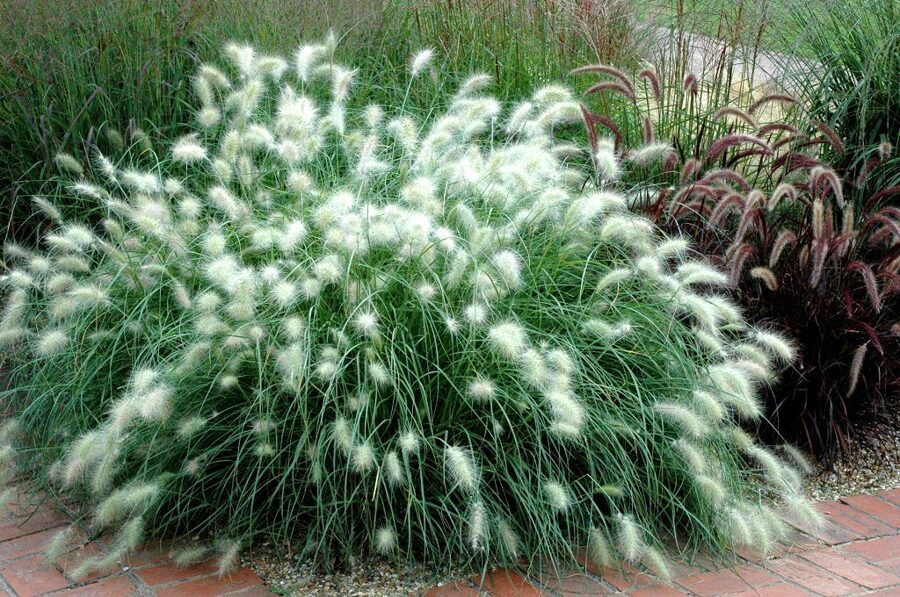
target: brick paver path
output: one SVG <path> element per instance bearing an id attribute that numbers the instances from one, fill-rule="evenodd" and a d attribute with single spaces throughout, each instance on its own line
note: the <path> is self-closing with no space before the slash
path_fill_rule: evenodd
<path id="1" fill-rule="evenodd" d="M 254 572 L 245 568 L 239 568 L 226 577 L 218 578 L 216 564 L 211 561 L 185 568 L 176 567 L 169 559 L 168 551 L 159 546 L 150 546 L 110 570 L 92 574 L 79 582 L 70 575 L 82 561 L 107 551 L 103 538 L 91 541 L 75 533 L 70 541 L 69 550 L 54 564 L 44 554 L 58 532 L 68 527 L 72 520 L 58 503 L 41 499 L 24 489 L 14 492 L 7 509 L 0 513 L 0 597 L 9 596 L 28 597 L 44 595 L 91 597 L 157 596 L 161 597 L 233 595 L 239 597 L 271 595 Z"/>
<path id="2" fill-rule="evenodd" d="M 796 523 L 791 538 L 774 554 L 765 560 L 742 551 L 733 567 L 724 569 L 700 557 L 691 565 L 673 564 L 673 580 L 664 584 L 643 571 L 630 567 L 625 570 L 600 569 L 588 563 L 586 572 L 574 572 L 561 578 L 554 576 L 525 578 L 513 572 L 501 570 L 434 587 L 426 593 L 426 597 L 506 597 L 630 595 L 636 597 L 675 597 L 684 596 L 707 597 L 733 596 L 748 597 L 783 597 L 869 595 L 900 597 L 900 488 L 873 495 L 862 495 L 816 504 L 825 517 L 824 527 L 814 531 Z"/>
<path id="3" fill-rule="evenodd" d="M 716 597 L 720 596 L 769 597 L 871 595 L 900 597 L 900 488 L 873 495 L 861 495 L 818 504 L 826 519 L 826 525 L 815 531 L 797 525 L 789 543 L 767 561 L 743 552 L 734 566 L 725 570 L 700 557 L 691 565 L 673 564 L 673 580 L 663 584 L 649 574 L 630 567 L 623 571 L 587 566 L 587 570 L 559 577 L 524 578 L 513 572 L 500 571 L 432 588 L 425 597 L 594 596 L 604 595 Z M 86 558 L 105 552 L 103 538 L 91 541 L 75 537 L 69 551 L 54 564 L 44 555 L 55 534 L 68 526 L 71 519 L 58 504 L 41 500 L 22 490 L 8 503 L 9 510 L 0 517 L 0 596 L 75 595 L 93 597 L 138 595 L 153 596 L 201 596 L 228 595 L 247 597 L 269 594 L 256 574 L 244 567 L 218 579 L 214 562 L 206 562 L 187 568 L 178 568 L 168 560 L 166 549 L 148 547 L 117 567 L 76 582 L 70 573 Z"/>

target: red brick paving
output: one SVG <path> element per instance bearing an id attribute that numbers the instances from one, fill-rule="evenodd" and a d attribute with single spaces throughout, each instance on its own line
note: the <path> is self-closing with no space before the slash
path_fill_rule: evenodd
<path id="1" fill-rule="evenodd" d="M 768 567 L 784 578 L 817 595 L 828 597 L 838 597 L 856 594 L 864 591 L 864 587 L 838 575 L 813 564 L 796 555 L 772 561 Z"/>
<path id="2" fill-rule="evenodd" d="M 169 561 L 163 549 L 150 548 L 128 557 L 125 563 L 108 570 L 92 573 L 84 579 L 72 579 L 72 572 L 83 560 L 108 553 L 104 538 L 89 542 L 79 533 L 74 534 L 67 552 L 54 563 L 49 560 L 45 553 L 55 535 L 70 524 L 71 518 L 54 507 L 55 502 L 37 503 L 34 495 L 21 488 L 9 503 L 7 512 L 0 512 L 0 597 L 32 597 L 45 596 L 74 597 L 127 597 L 136 596 L 199 597 L 225 595 L 237 597 L 252 597 L 269 594 L 259 577 L 249 569 L 241 568 L 220 579 L 215 565 L 209 562 L 186 568 L 179 568 Z"/>
<path id="3" fill-rule="evenodd" d="M 778 578 L 756 566 L 747 565 L 730 569 L 700 574 L 679 579 L 677 583 L 695 595 L 702 597 L 715 597 L 719 595 L 741 592 L 753 588 L 757 588 L 777 583 Z"/>
<path id="4" fill-rule="evenodd" d="M 626 595 L 633 597 L 777 597 L 848 596 L 855 595 L 900 597 L 900 488 L 869 496 L 855 496 L 816 505 L 826 520 L 822 528 L 812 529 L 798 522 L 785 544 L 779 546 L 769 558 L 739 550 L 736 565 L 724 568 L 699 555 L 692 564 L 680 563 L 673 565 L 673 581 L 661 582 L 646 571 L 627 565 L 622 569 L 599 568 L 587 561 L 585 569 L 554 580 L 542 576 L 525 579 L 517 575 L 518 583 L 514 587 L 496 584 L 479 585 L 478 578 L 470 579 L 482 597 L 509 597 L 515 595 L 581 596 Z M 472 584 L 465 583 L 465 592 L 427 593 L 427 597 L 474 596 Z"/>
<path id="5" fill-rule="evenodd" d="M 796 586 L 785 583 L 780 583 L 757 589 L 751 589 L 730 595 L 729 597 L 811 597 L 813 594 Z"/>
<path id="6" fill-rule="evenodd" d="M 620 591 L 625 592 L 630 592 L 656 583 L 656 580 L 651 576 L 641 571 L 626 563 L 622 564 L 622 569 L 617 569 L 602 567 L 596 567 L 589 561 L 587 567 L 588 571 L 603 579 Z"/>
<path id="7" fill-rule="evenodd" d="M 855 532 L 865 538 L 871 538 L 880 537 L 891 534 L 894 530 L 894 526 L 871 516 L 852 506 L 838 502 L 827 502 L 829 508 L 819 508 L 832 521 Z"/>
<path id="8" fill-rule="evenodd" d="M 900 535 L 896 534 L 891 536 L 860 542 L 853 543 L 848 545 L 842 546 L 842 550 L 860 555 L 869 562 L 877 564 L 883 563 L 892 559 L 900 558 Z"/>
<path id="9" fill-rule="evenodd" d="M 214 575 L 193 580 L 156 589 L 156 596 L 161 597 L 175 597 L 188 595 L 192 597 L 213 597 L 230 594 L 247 589 L 260 588 L 260 580 L 256 573 L 246 568 L 241 568 L 230 574 L 228 581 L 224 582 Z"/>
<path id="10" fill-rule="evenodd" d="M 655 584 L 648 587 L 637 589 L 628 594 L 634 597 L 689 597 L 691 594 L 671 586 L 660 584 Z"/>
<path id="11" fill-rule="evenodd" d="M 483 576 L 479 574 L 469 579 L 478 586 L 481 591 L 498 595 L 520 597 L 540 597 L 542 593 L 535 586 L 515 572 L 506 570 L 495 570 Z"/>
<path id="12" fill-rule="evenodd" d="M 842 553 L 828 550 L 817 550 L 799 554 L 805 559 L 819 566 L 868 589 L 880 589 L 900 585 L 900 578 L 894 574 L 867 563 L 858 558 L 850 557 Z"/>
<path id="13" fill-rule="evenodd" d="M 860 495 L 841 499 L 842 502 L 859 510 L 894 527 L 900 527 L 900 508 L 888 501 L 875 496 L 867 495 Z"/>
<path id="14" fill-rule="evenodd" d="M 565 597 L 590 596 L 601 594 L 611 593 L 616 590 L 595 577 L 580 573 L 561 576 L 560 578 L 555 578 L 549 577 L 543 580 L 543 585 L 556 593 Z"/>
<path id="15" fill-rule="evenodd" d="M 140 594 L 140 591 L 134 582 L 128 577 L 123 575 L 104 579 L 97 582 L 69 589 L 63 592 L 57 593 L 55 595 L 70 597 L 131 597 L 129 596 Z"/>
<path id="16" fill-rule="evenodd" d="M 435 587 L 426 592 L 425 597 L 508 597 L 629 595 L 633 597 L 806 597 L 816 595 L 857 595 L 900 596 L 900 488 L 869 496 L 854 496 L 818 505 L 827 520 L 822 529 L 809 529 L 798 523 L 790 542 L 768 559 L 742 552 L 736 564 L 724 570 L 698 555 L 693 565 L 682 563 L 673 565 L 675 581 L 663 583 L 645 571 L 626 565 L 623 570 L 592 567 L 557 578 L 528 578 L 504 569 Z M 164 597 L 197 597 L 227 595 L 250 597 L 268 594 L 259 576 L 244 567 L 219 580 L 214 563 L 207 562 L 183 569 L 168 561 L 165 548 L 157 545 L 128 557 L 125 564 L 76 583 L 69 573 L 85 558 L 106 553 L 104 538 L 90 542 L 80 536 L 55 565 L 44 554 L 55 534 L 66 527 L 70 519 L 47 503 L 30 505 L 21 492 L 9 504 L 10 512 L 0 516 L 0 597 L 50 596 L 99 597 L 155 596 Z"/>
<path id="17" fill-rule="evenodd" d="M 0 573 L 17 595 L 21 597 L 32 597 L 67 587 L 68 582 L 43 554 L 37 554 L 7 563 L 0 569 Z"/>
<path id="18" fill-rule="evenodd" d="M 878 494 L 881 498 L 891 502 L 895 505 L 900 506 L 900 488 L 893 489 L 887 490 Z"/>
<path id="19" fill-rule="evenodd" d="M 155 586 L 167 584 L 180 579 L 185 580 L 193 579 L 199 577 L 211 575 L 216 572 L 217 568 L 214 562 L 205 562 L 183 568 L 174 567 L 169 563 L 164 563 L 135 571 L 136 575 L 149 586 Z"/>

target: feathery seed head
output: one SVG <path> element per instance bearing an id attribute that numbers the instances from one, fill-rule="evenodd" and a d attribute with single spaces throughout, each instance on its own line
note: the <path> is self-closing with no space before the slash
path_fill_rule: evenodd
<path id="1" fill-rule="evenodd" d="M 491 347 L 496 353 L 505 358 L 512 360 L 519 356 L 525 349 L 528 343 L 527 334 L 520 324 L 512 321 L 506 321 L 491 327 L 488 331 L 488 339 Z"/>
<path id="2" fill-rule="evenodd" d="M 488 313 L 487 309 L 483 304 L 477 303 L 473 303 L 466 307 L 464 311 L 465 318 L 472 326 L 486 324 Z"/>
<path id="3" fill-rule="evenodd" d="M 161 384 L 142 395 L 139 411 L 142 418 L 149 421 L 165 421 L 169 416 L 172 408 L 171 399 L 174 392 L 173 388 L 165 384 Z"/>
<path id="4" fill-rule="evenodd" d="M 589 318 L 583 325 L 586 334 L 598 337 L 608 341 L 615 341 L 631 333 L 633 329 L 630 323 L 626 321 L 613 323 L 597 318 Z"/>
<path id="5" fill-rule="evenodd" d="M 683 438 L 680 438 L 672 442 L 673 447 L 682 457 L 693 475 L 698 476 L 704 474 L 707 468 L 707 462 L 705 457 L 697 446 Z"/>
<path id="6" fill-rule="evenodd" d="M 217 562 L 217 576 L 221 578 L 235 569 L 238 563 L 238 558 L 240 551 L 240 542 L 231 539 L 224 541 L 219 545 L 217 550 L 219 555 Z"/>
<path id="7" fill-rule="evenodd" d="M 817 529 L 822 527 L 824 521 L 822 516 L 816 509 L 808 499 L 801 495 L 794 493 L 785 493 L 782 497 L 786 508 L 791 516 L 813 529 Z"/>
<path id="8" fill-rule="evenodd" d="M 467 393 L 469 396 L 476 400 L 489 400 L 496 395 L 496 386 L 491 380 L 485 377 L 478 377 L 469 383 Z"/>
<path id="9" fill-rule="evenodd" d="M 694 403 L 699 411 L 708 419 L 716 422 L 721 421 L 725 418 L 726 414 L 725 408 L 719 400 L 713 393 L 702 390 L 694 390 L 693 395 Z"/>
<path id="10" fill-rule="evenodd" d="M 51 357 L 61 352 L 66 347 L 69 342 L 69 338 L 65 331 L 58 329 L 52 329 L 42 333 L 38 338 L 36 348 L 37 353 L 45 357 Z"/>
<path id="11" fill-rule="evenodd" d="M 397 536 L 395 531 L 392 527 L 384 526 L 377 529 L 374 541 L 374 544 L 378 552 L 383 555 L 389 555 L 394 552 L 397 546 Z"/>
<path id="12" fill-rule="evenodd" d="M 287 281 L 282 281 L 277 283 L 273 286 L 270 294 L 275 305 L 282 309 L 288 309 L 296 302 L 299 296 L 299 290 L 297 284 Z"/>
<path id="13" fill-rule="evenodd" d="M 643 550 L 643 543 L 641 537 L 641 531 L 631 514 L 616 514 L 616 519 L 618 530 L 618 548 L 628 562 L 637 562 Z"/>
<path id="14" fill-rule="evenodd" d="M 196 135 L 187 135 L 179 139 L 172 147 L 172 154 L 174 159 L 179 162 L 186 164 L 191 164 L 204 160 L 207 156 L 207 150 L 197 140 Z"/>
<path id="15" fill-rule="evenodd" d="M 642 555 L 641 560 L 644 565 L 659 578 L 664 579 L 669 579 L 672 575 L 668 563 L 662 553 L 654 547 L 650 546 L 645 546 Z"/>
<path id="16" fill-rule="evenodd" d="M 713 387 L 717 390 L 716 394 L 721 400 L 735 409 L 741 417 L 752 420 L 759 418 L 762 414 L 760 406 L 756 398 L 753 385 L 745 371 L 728 362 L 710 367 L 708 375 Z"/>
<path id="17" fill-rule="evenodd" d="M 600 566 L 609 566 L 613 561 L 612 551 L 605 532 L 601 528 L 593 527 L 589 533 L 588 547 L 590 560 Z"/>
<path id="18" fill-rule="evenodd" d="M 652 408 L 659 413 L 665 418 L 678 425 L 687 433 L 695 438 L 701 438 L 709 432 L 709 427 L 700 417 L 687 407 L 672 403 L 657 403 Z"/>
<path id="19" fill-rule="evenodd" d="M 313 271 L 317 280 L 324 284 L 333 284 L 339 281 L 343 276 L 344 272 L 340 257 L 334 254 L 330 254 L 322 257 L 313 265 Z"/>
<path id="20" fill-rule="evenodd" d="M 606 144 L 602 142 L 598 143 L 598 148 L 594 156 L 594 162 L 602 180 L 611 182 L 615 182 L 620 179 L 622 172 L 622 168 L 613 146 L 612 142 L 607 141 Z"/>
<path id="21" fill-rule="evenodd" d="M 720 481 L 706 474 L 701 474 L 694 477 L 694 481 L 702 494 L 710 503 L 717 507 L 721 506 L 725 501 L 727 494 L 726 490 Z"/>
<path id="22" fill-rule="evenodd" d="M 470 451 L 458 446 L 448 445 L 445 449 L 445 462 L 448 470 L 455 484 L 468 493 L 474 493 L 479 485 L 480 477 L 478 469 L 474 461 Z"/>
<path id="23" fill-rule="evenodd" d="M 482 500 L 474 500 L 470 506 L 468 530 L 468 539 L 470 547 L 474 550 L 478 551 L 484 549 L 485 545 L 485 538 L 487 531 L 487 512 Z"/>
<path id="24" fill-rule="evenodd" d="M 416 52 L 410 59 L 410 72 L 412 77 L 416 77 L 430 67 L 432 61 L 434 56 L 434 50 L 427 48 Z"/>
<path id="25" fill-rule="evenodd" d="M 498 524 L 498 528 L 502 542 L 506 551 L 510 556 L 515 557 L 520 556 L 520 541 L 518 535 L 507 520 L 501 519 Z"/>
<path id="26" fill-rule="evenodd" d="M 282 323 L 284 334 L 287 339 L 291 341 L 297 341 L 302 339 L 305 333 L 307 325 L 305 321 L 301 316 L 293 315 L 285 318 Z"/>
<path id="27" fill-rule="evenodd" d="M 385 456 L 383 467 L 385 476 L 387 479 L 389 484 L 393 486 L 402 484 L 404 478 L 402 465 L 399 456 L 396 451 L 390 451 Z"/>
<path id="28" fill-rule="evenodd" d="M 401 448 L 402 453 L 407 456 L 418 452 L 420 445 L 420 436 L 413 431 L 406 431 L 401 434 L 398 442 Z"/>
<path id="29" fill-rule="evenodd" d="M 374 468 L 376 459 L 375 453 L 370 444 L 366 443 L 353 446 L 352 452 L 352 461 L 354 469 L 357 473 L 363 474 L 368 472 Z"/>
<path id="30" fill-rule="evenodd" d="M 390 372 L 381 362 L 373 361 L 368 363 L 367 370 L 370 377 L 375 384 L 380 387 L 389 386 L 392 384 L 392 377 Z"/>
<path id="31" fill-rule="evenodd" d="M 561 483 L 557 481 L 545 481 L 543 485 L 543 489 L 551 506 L 559 512 L 564 512 L 570 508 L 571 500 L 568 489 Z"/>
<path id="32" fill-rule="evenodd" d="M 339 417 L 334 421 L 333 432 L 333 438 L 336 445 L 344 454 L 349 456 L 353 447 L 353 433 L 349 421 L 343 417 Z"/>
<path id="33" fill-rule="evenodd" d="M 201 561 L 205 559 L 209 553 L 209 547 L 200 545 L 193 545 L 179 549 L 172 554 L 172 559 L 178 567 L 186 567 Z"/>
<path id="34" fill-rule="evenodd" d="M 183 419 L 178 423 L 177 433 L 179 437 L 186 439 L 194 436 L 202 430 L 208 422 L 205 418 L 198 415 L 193 415 Z"/>
<path id="35" fill-rule="evenodd" d="M 362 335 L 369 338 L 373 338 L 377 336 L 379 331 L 378 315 L 372 311 L 360 311 L 353 317 L 353 327 Z"/>
<path id="36" fill-rule="evenodd" d="M 84 170 L 79 160 L 70 154 L 62 152 L 54 156 L 54 161 L 60 170 L 65 173 L 73 174 L 80 177 L 84 175 Z"/>
<path id="37" fill-rule="evenodd" d="M 791 341 L 776 333 L 760 329 L 758 329 L 753 332 L 752 336 L 758 344 L 784 363 L 791 363 L 796 359 L 797 353 L 797 348 Z"/>

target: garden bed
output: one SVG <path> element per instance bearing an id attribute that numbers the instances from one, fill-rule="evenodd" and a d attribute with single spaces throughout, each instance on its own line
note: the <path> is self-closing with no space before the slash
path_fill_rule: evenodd
<path id="1" fill-rule="evenodd" d="M 818 501 L 836 499 L 841 496 L 872 492 L 900 487 L 900 400 L 894 398 L 879 406 L 870 405 L 852 425 L 848 445 L 831 466 L 818 466 L 815 472 L 806 480 L 809 496 Z"/>

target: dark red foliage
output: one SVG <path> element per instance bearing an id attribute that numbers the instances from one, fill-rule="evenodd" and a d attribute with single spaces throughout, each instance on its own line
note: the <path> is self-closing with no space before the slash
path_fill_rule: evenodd
<path id="1" fill-rule="evenodd" d="M 621 182 L 634 195 L 630 183 L 647 195 L 637 197 L 634 206 L 668 233 L 691 235 L 697 248 L 731 276 L 734 296 L 754 323 L 777 327 L 795 338 L 800 348 L 798 360 L 767 393 L 768 423 L 758 431 L 769 438 L 786 437 L 810 449 L 827 462 L 846 444 L 848 422 L 865 403 L 881 404 L 887 394 L 897 391 L 900 380 L 900 209 L 892 207 L 900 196 L 900 186 L 871 192 L 882 161 L 877 155 L 855 172 L 838 172 L 824 163 L 823 147 L 839 154 L 843 149 L 836 133 L 820 122 L 809 122 L 805 127 L 783 122 L 760 122 L 755 134 L 737 132 L 722 116 L 738 116 L 743 126 L 754 125 L 760 107 L 767 103 L 796 104 L 792 97 L 775 93 L 742 110 L 725 108 L 709 115 L 708 120 L 677 131 L 657 130 L 640 136 L 672 144 L 677 159 L 647 185 L 647 179 Z M 598 123 L 614 132 L 619 155 L 628 154 L 621 128 L 606 116 L 594 114 L 585 106 L 585 122 L 594 141 Z M 680 93 L 692 93 L 697 79 L 689 74 Z M 694 131 L 698 138 L 678 138 L 686 130 Z M 644 71 L 640 77 L 654 80 Z"/>

